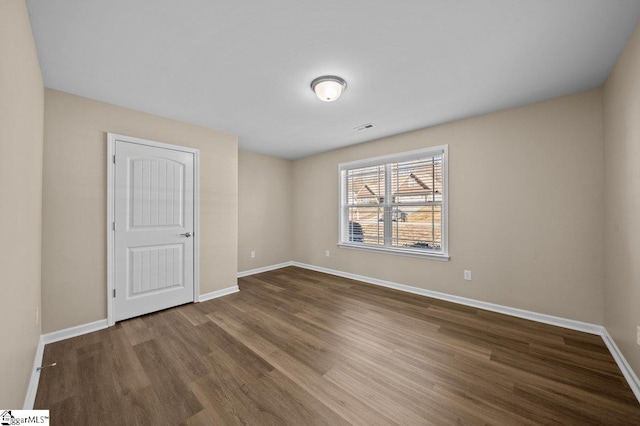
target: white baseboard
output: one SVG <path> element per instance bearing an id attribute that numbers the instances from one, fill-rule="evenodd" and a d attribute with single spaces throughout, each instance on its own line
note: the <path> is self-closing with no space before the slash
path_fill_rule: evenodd
<path id="1" fill-rule="evenodd" d="M 39 341 L 35 356 L 30 380 L 23 405 L 23 409 L 28 410 L 33 408 L 37 392 L 40 374 L 37 368 L 41 367 L 42 363 L 45 345 L 49 344 L 108 328 L 108 320 L 105 319 L 41 335 Z M 237 285 L 228 288 L 214 292 L 205 294 L 199 297 L 199 301 L 204 301 L 240 291 Z"/>
<path id="2" fill-rule="evenodd" d="M 236 285 L 224 289 L 204 294 L 200 295 L 198 301 L 202 302 L 235 293 L 239 291 L 239 287 Z"/>
<path id="3" fill-rule="evenodd" d="M 352 279 L 376 285 L 425 296 L 460 304 L 487 310 L 521 318 L 597 335 L 601 335 L 603 326 L 539 313 L 477 300 L 420 288 L 364 276 L 296 262 L 292 265 L 307 269 Z"/>
<path id="4" fill-rule="evenodd" d="M 41 366 L 43 357 L 45 342 L 44 344 L 43 336 L 40 336 L 39 341 L 35 355 L 30 379 L 28 387 L 23 405 L 23 410 L 29 410 L 33 409 L 37 392 L 39 382 L 40 372 L 36 369 Z"/>
<path id="5" fill-rule="evenodd" d="M 291 261 L 247 271 L 239 272 L 238 277 L 246 276 L 290 266 L 294 266 L 351 279 L 402 291 L 496 312 L 512 316 L 601 336 L 636 397 L 640 402 L 640 381 L 611 337 L 604 326 L 534 312 L 467 298 L 406 285 L 303 263 Z M 41 336 L 35 356 L 32 374 L 25 399 L 23 409 L 32 409 L 36 395 L 40 373 L 36 369 L 41 366 L 45 344 L 52 343 L 107 328 L 107 319 L 46 334 Z M 238 285 L 198 296 L 200 302 L 239 292 Z"/>
<path id="6" fill-rule="evenodd" d="M 609 350 L 636 397 L 640 402 L 640 381 L 613 340 L 604 326 L 530 311 L 448 294 L 355 274 L 293 261 L 238 273 L 238 277 L 264 272 L 289 266 L 293 266 L 338 276 L 411 293 L 487 310 L 512 316 L 534 321 L 601 336 L 605 344 Z"/>
<path id="7" fill-rule="evenodd" d="M 239 278 L 260 273 L 278 269 L 289 266 L 291 266 L 295 263 L 293 261 L 290 261 L 277 264 L 267 266 L 253 269 L 239 272 L 237 276 Z"/>
<path id="8" fill-rule="evenodd" d="M 534 312 L 452 295 L 368 277 L 297 262 L 292 262 L 294 266 L 360 281 L 411 293 L 487 310 L 534 321 L 601 336 L 606 345 L 639 402 L 640 402 L 640 381 L 613 340 L 604 326 Z"/>
<path id="9" fill-rule="evenodd" d="M 625 358 L 613 339 L 609 334 L 605 327 L 602 327 L 602 333 L 601 335 L 605 343 L 632 390 L 639 402 L 640 400 L 640 381 L 635 373 Z"/>
<path id="10" fill-rule="evenodd" d="M 37 369 L 42 366 L 43 357 L 45 345 L 53 343 L 107 328 L 107 319 L 89 323 L 41 335 L 39 341 L 35 356 L 30 380 L 22 409 L 28 410 L 33 409 L 39 383 L 40 373 Z"/>
<path id="11" fill-rule="evenodd" d="M 108 320 L 105 319 L 41 335 L 39 341 L 35 356 L 30 380 L 23 405 L 23 409 L 28 410 L 33 409 L 39 383 L 40 373 L 36 368 L 41 367 L 42 363 L 45 345 L 53 343 L 108 328 Z M 240 291 L 237 285 L 228 288 L 214 292 L 205 294 L 199 297 L 199 301 L 204 301 Z"/>
<path id="12" fill-rule="evenodd" d="M 93 332 L 104 329 L 108 327 L 107 319 L 103 319 L 94 322 L 73 327 L 42 335 L 43 343 L 46 344 L 52 343 Z"/>

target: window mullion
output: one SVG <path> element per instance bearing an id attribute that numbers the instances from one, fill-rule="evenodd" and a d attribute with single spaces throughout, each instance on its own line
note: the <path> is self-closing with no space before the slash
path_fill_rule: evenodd
<path id="1" fill-rule="evenodd" d="M 384 164 L 385 170 L 385 186 L 384 209 L 384 243 L 385 247 L 391 247 L 393 238 L 392 210 L 393 197 L 392 190 L 392 167 L 391 163 Z"/>

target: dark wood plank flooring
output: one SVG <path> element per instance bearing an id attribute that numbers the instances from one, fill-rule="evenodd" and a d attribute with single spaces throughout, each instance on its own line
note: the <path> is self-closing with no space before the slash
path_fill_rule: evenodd
<path id="1" fill-rule="evenodd" d="M 600 337 L 383 288 L 293 267 L 239 279 L 240 293 L 202 303 L 186 305 L 126 321 L 104 330 L 46 346 L 43 364 L 58 363 L 42 372 L 35 407 L 51 410 L 52 425 L 142 424 L 155 425 L 315 424 L 404 425 L 490 424 L 505 425 L 556 424 L 640 424 L 640 406 Z"/>

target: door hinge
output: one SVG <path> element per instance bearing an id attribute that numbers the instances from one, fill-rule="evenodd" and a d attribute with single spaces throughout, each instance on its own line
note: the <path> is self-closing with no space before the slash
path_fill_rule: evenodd
<path id="1" fill-rule="evenodd" d="M 112 230 L 115 231 L 116 229 L 116 223 L 114 222 L 112 222 Z"/>
<path id="2" fill-rule="evenodd" d="M 116 155 L 113 155 L 113 162 L 115 165 L 116 161 Z"/>
<path id="3" fill-rule="evenodd" d="M 113 298 L 117 297 L 116 296 L 116 289 L 113 289 Z"/>

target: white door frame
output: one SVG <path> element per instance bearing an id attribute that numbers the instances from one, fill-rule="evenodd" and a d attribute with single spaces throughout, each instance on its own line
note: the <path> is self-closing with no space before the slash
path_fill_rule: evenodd
<path id="1" fill-rule="evenodd" d="M 107 230 L 107 298 L 108 326 L 113 326 L 115 322 L 115 304 L 113 298 L 115 286 L 114 278 L 115 274 L 115 232 L 114 228 L 115 216 L 115 141 L 120 141 L 142 145 L 190 153 L 194 154 L 194 230 L 193 234 L 194 254 L 194 271 L 193 302 L 199 302 L 199 274 L 200 244 L 199 211 L 199 150 L 191 148 L 132 137 L 111 133 L 107 133 L 108 138 L 107 155 Z"/>

